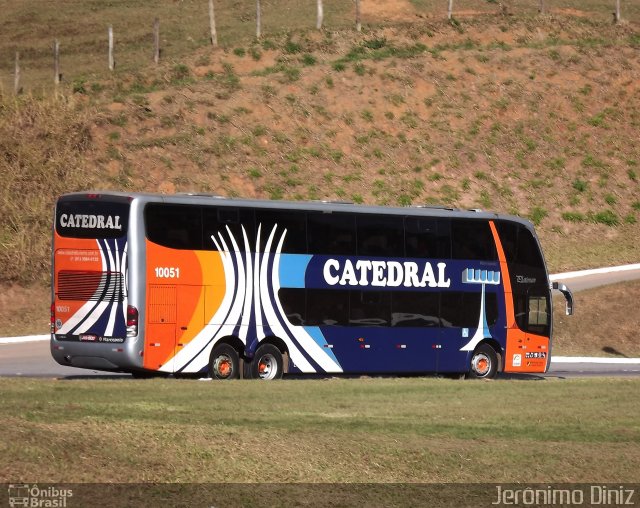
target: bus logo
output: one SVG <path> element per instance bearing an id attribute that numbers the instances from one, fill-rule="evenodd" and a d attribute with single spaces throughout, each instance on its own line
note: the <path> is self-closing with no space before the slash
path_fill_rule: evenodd
<path id="1" fill-rule="evenodd" d="M 23 506 L 29 506 L 29 484 L 9 484 L 8 486 L 9 504 L 11 508 Z"/>

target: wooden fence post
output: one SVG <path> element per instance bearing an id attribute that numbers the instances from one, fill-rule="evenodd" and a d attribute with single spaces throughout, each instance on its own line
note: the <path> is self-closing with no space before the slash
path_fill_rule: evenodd
<path id="1" fill-rule="evenodd" d="M 112 25 L 109 25 L 108 30 L 108 66 L 110 71 L 113 71 L 115 66 L 114 55 L 114 40 L 113 29 Z"/>
<path id="2" fill-rule="evenodd" d="M 21 89 L 20 84 L 20 57 L 19 52 L 16 52 L 15 57 L 15 63 L 14 86 L 14 92 L 16 95 L 20 93 Z"/>
<path id="3" fill-rule="evenodd" d="M 323 0 L 317 0 L 317 16 L 316 29 L 319 30 L 322 28 L 324 15 L 323 12 Z"/>
<path id="4" fill-rule="evenodd" d="M 545 5 L 544 0 L 539 0 L 539 7 L 538 9 L 540 14 L 545 14 Z"/>
<path id="5" fill-rule="evenodd" d="M 260 0 L 256 0 L 256 37 L 257 39 L 261 38 L 261 7 Z"/>
<path id="6" fill-rule="evenodd" d="M 211 43 L 214 48 L 217 48 L 218 44 L 216 27 L 215 23 L 214 6 L 214 0 L 209 0 L 209 13 L 210 27 Z"/>
<path id="7" fill-rule="evenodd" d="M 360 33 L 362 28 L 361 21 L 361 15 L 360 0 L 355 0 L 355 6 L 356 26 L 356 30 Z"/>
<path id="8" fill-rule="evenodd" d="M 615 20 L 616 25 L 617 24 L 621 22 L 621 13 L 620 0 L 616 0 L 616 8 L 614 16 Z"/>
<path id="9" fill-rule="evenodd" d="M 56 39 L 54 42 L 53 51 L 54 49 L 54 84 L 57 85 L 61 82 L 60 64 L 59 57 L 59 41 Z"/>
<path id="10" fill-rule="evenodd" d="M 157 65 L 159 63 L 160 53 L 160 22 L 158 17 L 154 19 L 153 27 L 154 49 L 154 61 Z"/>
<path id="11" fill-rule="evenodd" d="M 453 0 L 448 0 L 448 6 L 447 15 L 447 19 L 450 20 L 452 19 L 453 4 Z"/>

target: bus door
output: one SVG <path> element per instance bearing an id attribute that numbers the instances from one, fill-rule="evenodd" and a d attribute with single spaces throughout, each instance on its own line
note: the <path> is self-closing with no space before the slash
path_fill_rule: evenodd
<path id="1" fill-rule="evenodd" d="M 202 286 L 180 285 L 160 285 L 150 284 L 148 295 L 148 314 L 145 338 L 144 368 L 169 372 L 174 372 L 172 359 L 202 328 L 204 324 L 204 301 L 202 297 Z"/>

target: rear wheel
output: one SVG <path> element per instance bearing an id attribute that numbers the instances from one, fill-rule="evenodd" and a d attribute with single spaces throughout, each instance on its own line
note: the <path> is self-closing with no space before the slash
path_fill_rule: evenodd
<path id="1" fill-rule="evenodd" d="M 498 357 L 496 351 L 489 345 L 485 343 L 478 346 L 471 357 L 470 366 L 468 378 L 485 379 L 494 379 L 498 370 Z"/>
<path id="2" fill-rule="evenodd" d="M 255 356 L 251 364 L 250 370 L 252 378 L 266 380 L 281 379 L 283 374 L 283 358 L 281 353 L 277 347 L 271 344 L 264 344 L 257 349 Z"/>
<path id="3" fill-rule="evenodd" d="M 240 373 L 239 360 L 239 356 L 236 350 L 228 344 L 222 344 L 215 347 L 212 352 L 209 368 L 209 373 L 212 379 L 226 380 L 229 379 L 238 379 Z"/>

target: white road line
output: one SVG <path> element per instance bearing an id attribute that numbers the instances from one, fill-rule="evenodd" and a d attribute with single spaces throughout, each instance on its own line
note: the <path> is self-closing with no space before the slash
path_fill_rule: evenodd
<path id="1" fill-rule="evenodd" d="M 45 341 L 50 340 L 50 335 L 49 334 L 45 335 L 36 335 L 16 337 L 8 337 L 0 338 L 0 344 L 7 344 L 20 343 L 40 341 Z"/>
<path id="2" fill-rule="evenodd" d="M 569 363 L 614 364 L 640 364 L 640 358 L 615 358 L 593 357 L 574 357 L 552 356 L 551 359 L 551 363 Z"/>
<path id="3" fill-rule="evenodd" d="M 553 281 L 557 280 L 574 278 L 579 277 L 591 275 L 618 272 L 625 271 L 640 270 L 640 264 L 628 264 L 630 265 L 625 265 L 586 270 L 569 272 L 566 272 L 558 274 L 554 274 L 550 275 L 550 280 Z"/>

